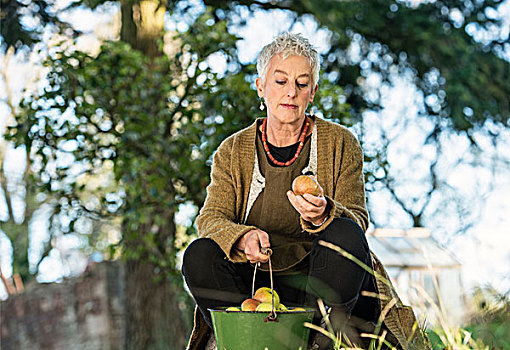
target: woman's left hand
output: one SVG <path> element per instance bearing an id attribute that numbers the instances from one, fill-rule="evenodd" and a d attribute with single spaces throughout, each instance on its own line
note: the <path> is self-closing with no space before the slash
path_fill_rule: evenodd
<path id="1" fill-rule="evenodd" d="M 303 219 L 315 225 L 320 225 L 324 220 L 328 214 L 326 210 L 327 202 L 322 192 L 318 196 L 314 196 L 310 194 L 306 193 L 302 196 L 300 195 L 296 196 L 293 191 L 288 191 L 287 196 L 289 200 L 293 206 L 300 214 Z"/>

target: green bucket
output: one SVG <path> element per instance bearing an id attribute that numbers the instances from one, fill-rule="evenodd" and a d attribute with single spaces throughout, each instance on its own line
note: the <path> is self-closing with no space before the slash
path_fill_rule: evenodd
<path id="1" fill-rule="evenodd" d="M 289 311 L 277 312 L 277 321 L 272 321 L 268 320 L 269 313 L 265 312 L 237 311 L 225 311 L 225 307 L 218 309 L 210 309 L 218 350 L 306 350 L 309 336 L 310 329 L 304 326 L 305 322 L 312 322 L 314 312 L 311 308 L 304 311 Z"/>

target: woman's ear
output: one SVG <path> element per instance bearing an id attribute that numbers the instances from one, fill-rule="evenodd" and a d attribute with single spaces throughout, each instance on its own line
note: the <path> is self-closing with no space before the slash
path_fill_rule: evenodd
<path id="1" fill-rule="evenodd" d="M 318 84 L 316 84 L 312 92 L 310 97 L 310 101 L 308 102 L 313 103 L 313 100 L 316 93 L 318 89 Z"/>
<path id="2" fill-rule="evenodd" d="M 262 80 L 260 77 L 257 77 L 255 83 L 256 83 L 257 91 L 259 97 L 262 98 L 264 97 L 264 88 Z"/>

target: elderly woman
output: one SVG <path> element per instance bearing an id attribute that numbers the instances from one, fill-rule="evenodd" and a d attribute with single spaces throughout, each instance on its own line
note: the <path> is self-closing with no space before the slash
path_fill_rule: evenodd
<path id="1" fill-rule="evenodd" d="M 285 304 L 316 306 L 316 298 L 321 298 L 331 311 L 330 317 L 336 330 L 355 329 L 349 333 L 360 346 L 366 346 L 358 336 L 360 331 L 371 332 L 381 312 L 380 300 L 372 296 L 378 291 L 374 277 L 352 261 L 317 243 L 322 240 L 339 246 L 367 265 L 372 267 L 372 259 L 364 233 L 369 223 L 365 200 L 362 151 L 356 138 L 345 127 L 326 121 L 306 112 L 317 91 L 319 75 L 319 55 L 306 39 L 300 35 L 286 33 L 276 37 L 273 42 L 263 48 L 258 58 L 256 86 L 261 110 L 266 110 L 266 117 L 258 119 L 250 126 L 232 135 L 222 142 L 214 156 L 210 182 L 205 203 L 196 221 L 200 238 L 191 243 L 184 255 L 183 274 L 190 291 L 196 301 L 195 326 L 189 345 L 189 349 L 204 349 L 211 337 L 212 323 L 208 308 L 233 305 L 238 306 L 251 295 L 254 264 L 259 262 L 262 270 L 257 274 L 256 287 L 269 285 L 268 256 L 261 253 L 261 249 L 270 247 L 273 253 L 271 259 L 275 289 Z M 290 190 L 293 179 L 302 174 L 314 175 L 322 188 L 318 196 L 308 194 L 296 195 Z M 310 344 L 313 349 L 331 348 L 328 344 Z M 321 339 L 315 337 L 314 341 L 320 343 Z"/>

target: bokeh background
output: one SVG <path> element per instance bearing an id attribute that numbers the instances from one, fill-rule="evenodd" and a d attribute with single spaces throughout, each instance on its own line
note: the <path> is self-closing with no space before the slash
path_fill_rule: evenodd
<path id="1" fill-rule="evenodd" d="M 3 344 L 13 342 L 12 324 L 23 324 L 22 315 L 6 315 L 7 303 L 35 291 L 82 277 L 97 265 L 117 262 L 123 266 L 120 345 L 130 349 L 183 348 L 190 329 L 193 303 L 185 291 L 180 273 L 180 255 L 196 234 L 194 219 L 203 202 L 213 153 L 222 140 L 262 115 L 254 86 L 256 53 L 277 34 L 286 31 L 303 33 L 315 45 L 323 59 L 319 90 L 312 109 L 320 117 L 346 125 L 355 133 L 364 148 L 367 201 L 371 218 L 369 233 L 401 237 L 388 243 L 390 252 L 381 252 L 383 262 L 402 255 L 425 229 L 436 254 L 411 247 L 425 261 L 422 272 L 404 272 L 419 258 L 412 256 L 395 265 L 395 283 L 406 301 L 416 307 L 437 348 L 465 343 L 466 348 L 510 348 L 510 203 L 510 38 L 510 2 L 494 0 L 392 1 L 287 0 L 283 1 L 37 0 L 1 0 L 0 153 L 0 253 Z M 446 254 L 458 273 L 441 280 L 440 254 Z M 442 312 L 441 290 L 462 302 Z M 408 291 L 420 284 L 432 298 Z M 26 336 L 30 349 L 46 348 Z"/>

